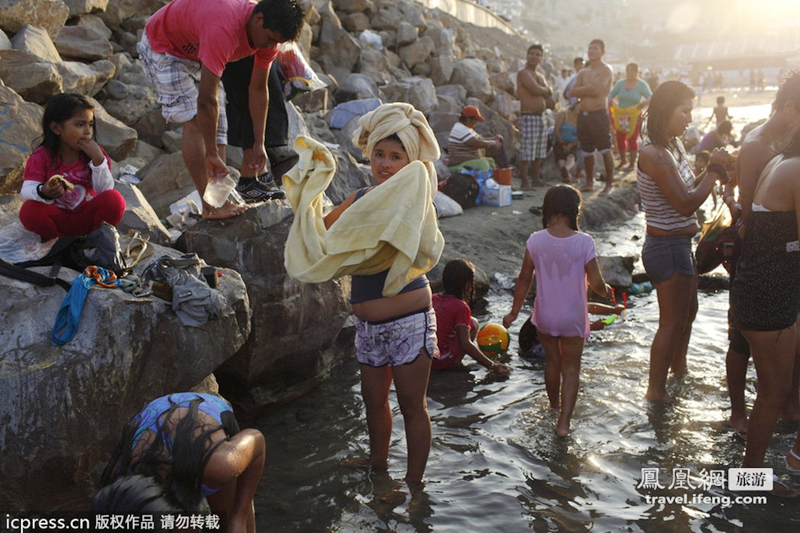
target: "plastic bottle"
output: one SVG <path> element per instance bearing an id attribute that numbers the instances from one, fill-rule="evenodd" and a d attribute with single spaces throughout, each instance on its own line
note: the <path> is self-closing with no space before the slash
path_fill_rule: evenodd
<path id="1" fill-rule="evenodd" d="M 223 176 L 219 175 L 215 178 L 210 180 L 207 185 L 205 192 L 203 196 L 203 200 L 214 208 L 218 208 L 223 206 L 227 200 L 230 194 L 234 189 L 236 185 L 236 181 L 229 175 Z"/>

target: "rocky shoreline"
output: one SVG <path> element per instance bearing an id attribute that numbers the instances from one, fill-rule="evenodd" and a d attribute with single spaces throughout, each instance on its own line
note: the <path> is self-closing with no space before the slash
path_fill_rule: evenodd
<path id="1" fill-rule="evenodd" d="M 286 200 L 262 204 L 231 221 L 202 221 L 189 228 L 173 243 L 176 232 L 165 226 L 171 204 L 194 190 L 180 154 L 180 132 L 164 123 L 153 92 L 139 66 L 134 47 L 149 16 L 168 0 L 7 0 L 0 9 L 0 232 L 16 225 L 21 202 L 18 195 L 24 164 L 39 137 L 43 103 L 58 92 L 77 92 L 94 98 L 98 141 L 111 156 L 115 178 L 126 168 L 136 168 L 140 184 L 117 183 L 128 205 L 119 233 L 135 230 L 149 237 L 156 253 L 136 267 L 137 274 L 159 256 L 193 252 L 222 270 L 228 306 L 222 318 L 197 329 L 180 324 L 166 303 L 155 298 L 137 298 L 118 292 L 91 290 L 76 340 L 60 348 L 49 345 L 49 328 L 65 293 L 60 288 L 35 286 L 0 277 L 0 387 L 10 399 L 0 407 L 0 470 L 6 474 L 6 490 L 0 491 L 0 510 L 42 512 L 58 508 L 84 510 L 121 425 L 147 401 L 164 393 L 193 388 L 223 392 L 243 413 L 297 398 L 323 379 L 349 355 L 353 333 L 348 320 L 347 279 L 309 286 L 288 278 L 283 267 L 283 246 L 293 216 Z M 478 105 L 487 119 L 478 130 L 485 135 L 504 134 L 515 155 L 517 106 L 512 76 L 521 67 L 527 42 L 498 30 L 471 27 L 437 10 L 428 10 L 411 1 L 363 0 L 304 0 L 308 16 L 299 44 L 327 88 L 289 102 L 290 139 L 307 134 L 336 146 L 338 173 L 327 193 L 334 204 L 370 180 L 365 164 L 350 140 L 355 122 L 335 131 L 329 127 L 333 104 L 375 96 L 384 101 L 407 101 L 424 111 L 442 144 L 464 104 Z M 540 225 L 528 207 L 541 204 L 542 188 L 504 208 L 475 207 L 459 217 L 440 220 L 448 244 L 441 262 L 456 256 L 470 257 L 484 273 L 515 273 L 523 240 Z M 586 194 L 585 229 L 632 211 L 635 191 L 625 177 L 609 199 Z M 367 44 L 359 36 L 368 29 L 381 36 L 381 48 Z M 240 161 L 232 149 L 229 164 L 235 168 Z"/>

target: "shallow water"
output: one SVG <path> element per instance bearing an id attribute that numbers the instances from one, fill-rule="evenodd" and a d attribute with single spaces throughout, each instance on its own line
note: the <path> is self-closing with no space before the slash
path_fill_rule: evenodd
<path id="1" fill-rule="evenodd" d="M 504 358 L 514 369 L 508 379 L 493 377 L 476 364 L 459 371 L 433 373 L 429 388 L 429 409 L 433 426 L 433 442 L 423 493 L 393 508 L 379 500 L 404 474 L 406 457 L 402 420 L 393 396 L 395 423 L 388 476 L 340 467 L 342 459 L 367 455 L 368 445 L 365 418 L 359 392 L 357 364 L 352 360 L 336 370 L 322 386 L 289 405 L 272 410 L 251 423 L 267 434 L 267 465 L 255 500 L 259 532 L 406 532 L 629 531 L 633 532 L 714 531 L 795 532 L 800 525 L 799 501 L 766 496 L 766 503 L 726 503 L 723 498 L 761 495 L 700 487 L 702 473 L 739 466 L 744 447 L 725 423 L 730 411 L 724 374 L 727 293 L 700 293 L 700 307 L 689 350 L 690 373 L 682 379 L 670 378 L 669 391 L 677 400 L 668 407 L 651 407 L 644 401 L 650 344 L 658 322 L 655 292 L 631 297 L 627 313 L 604 331 L 593 333 L 584 350 L 581 389 L 572 421 L 572 435 L 564 440 L 554 434 L 555 416 L 550 412 L 544 388 L 542 361 L 518 356 L 515 336 L 531 309 L 525 308 L 511 331 L 513 343 Z M 610 231 L 592 232 L 601 255 L 639 254 L 644 223 L 640 215 Z M 785 476 L 784 457 L 796 435 L 797 425 L 779 425 L 766 464 Z M 494 287 L 481 322 L 500 321 L 511 303 L 511 291 Z M 644 468 L 658 468 L 662 490 L 639 487 Z M 675 479 L 673 469 L 683 469 L 696 489 L 668 488 Z M 657 503 L 652 496 L 686 496 L 687 503 Z M 751 366 L 747 401 L 752 406 L 755 374 Z M 708 499 L 691 501 L 692 495 Z"/>

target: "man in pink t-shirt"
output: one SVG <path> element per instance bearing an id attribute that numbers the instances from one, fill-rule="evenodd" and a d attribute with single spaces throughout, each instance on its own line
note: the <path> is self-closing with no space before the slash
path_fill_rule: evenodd
<path id="1" fill-rule="evenodd" d="M 145 73 L 156 88 L 165 120 L 183 124 L 182 151 L 184 161 L 198 191 L 202 196 L 210 178 L 229 174 L 225 162 L 227 138 L 227 123 L 224 111 L 225 96 L 220 84 L 221 75 L 227 63 L 250 56 L 255 58 L 248 94 L 255 139 L 251 157 L 242 164 L 260 171 L 266 164 L 264 137 L 268 104 L 267 79 L 270 67 L 280 43 L 295 40 L 302 27 L 304 14 L 298 0 L 204 0 L 173 0 L 150 17 L 137 48 Z M 245 208 L 228 202 L 219 208 L 214 208 L 203 201 L 203 217 L 209 219 L 226 218 L 240 214 Z"/>

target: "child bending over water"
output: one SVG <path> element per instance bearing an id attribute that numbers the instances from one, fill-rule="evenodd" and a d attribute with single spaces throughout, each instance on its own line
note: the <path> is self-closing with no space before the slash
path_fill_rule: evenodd
<path id="1" fill-rule="evenodd" d="M 531 321 L 537 328 L 539 339 L 545 349 L 545 384 L 551 407 L 560 410 L 556 431 L 561 437 L 569 434 L 570 420 L 578 394 L 580 362 L 585 340 L 591 334 L 587 308 L 586 281 L 602 297 L 611 298 L 612 289 L 605 281 L 599 268 L 594 240 L 588 235 L 577 230 L 582 204 L 581 193 L 572 186 L 561 184 L 549 189 L 543 201 L 542 214 L 543 230 L 533 233 L 528 239 L 522 266 L 516 284 L 512 309 L 503 319 L 503 325 L 508 328 L 516 319 L 530 289 L 535 269 L 537 294 Z"/>
<path id="2" fill-rule="evenodd" d="M 472 316 L 469 304 L 473 300 L 475 283 L 475 272 L 473 264 L 467 260 L 458 258 L 449 261 L 444 268 L 442 276 L 443 292 L 433 295 L 432 302 L 436 316 L 437 328 L 437 343 L 441 354 L 439 359 L 435 359 L 432 364 L 433 369 L 442 370 L 458 365 L 466 353 L 487 369 L 500 375 L 507 375 L 511 372 L 508 366 L 497 363 L 481 352 L 475 341 L 478 330 L 478 321 Z"/>

